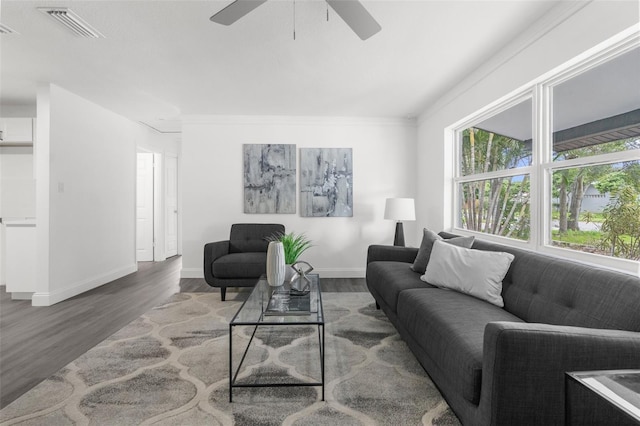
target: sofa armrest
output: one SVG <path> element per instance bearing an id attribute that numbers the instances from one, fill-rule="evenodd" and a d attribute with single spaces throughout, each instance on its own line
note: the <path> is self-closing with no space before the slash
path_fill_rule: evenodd
<path id="1" fill-rule="evenodd" d="M 217 259 L 225 255 L 229 254 L 230 243 L 228 239 L 224 241 L 219 241 L 205 244 L 204 249 L 204 275 L 205 279 L 209 284 L 213 284 L 212 262 Z"/>
<path id="2" fill-rule="evenodd" d="M 480 406 L 487 424 L 498 425 L 535 423 L 548 425 L 565 424 L 565 372 L 577 371 L 629 369 L 640 369 L 640 333 L 625 331 L 584 328 L 543 324 L 504 322 L 493 322 L 485 326 L 483 353 L 483 374 Z"/>
<path id="3" fill-rule="evenodd" d="M 367 260 L 367 264 L 376 261 L 392 261 L 413 263 L 418 252 L 418 248 L 397 246 L 379 245 L 372 245 L 368 247 Z"/>

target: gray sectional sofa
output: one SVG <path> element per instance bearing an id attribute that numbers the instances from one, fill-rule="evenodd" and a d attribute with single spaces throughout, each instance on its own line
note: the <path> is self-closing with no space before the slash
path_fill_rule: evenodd
<path id="1" fill-rule="evenodd" d="M 640 368 L 640 281 L 638 277 L 476 239 L 471 249 L 507 252 L 515 255 L 502 284 L 503 308 L 460 292 L 438 288 L 420 280 L 420 274 L 410 269 L 419 249 L 376 245 L 369 247 L 366 274 L 367 285 L 379 308 L 383 310 L 464 425 L 562 425 L 565 421 L 565 372 Z M 447 233 L 439 233 L 445 239 L 455 236 Z"/>

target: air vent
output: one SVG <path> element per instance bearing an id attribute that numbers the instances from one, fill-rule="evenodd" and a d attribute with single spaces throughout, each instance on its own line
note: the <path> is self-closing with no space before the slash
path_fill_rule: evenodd
<path id="1" fill-rule="evenodd" d="M 67 8 L 39 8 L 37 9 L 54 19 L 72 31 L 75 35 L 86 38 L 105 38 L 102 34 L 88 24 L 74 12 Z"/>
<path id="2" fill-rule="evenodd" d="M 5 25 L 0 23 L 0 34 L 19 34 L 18 32 Z"/>

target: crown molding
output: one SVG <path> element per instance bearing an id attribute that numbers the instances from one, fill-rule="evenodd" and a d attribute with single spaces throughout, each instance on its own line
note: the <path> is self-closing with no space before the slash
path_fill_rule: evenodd
<path id="1" fill-rule="evenodd" d="M 271 116 L 217 115 L 182 115 L 182 124 L 235 125 L 256 125 L 307 126 L 321 125 L 346 126 L 384 126 L 407 127 L 416 127 L 417 123 L 415 118 L 373 117 L 338 117 L 306 116 L 281 116 L 277 115 Z"/>

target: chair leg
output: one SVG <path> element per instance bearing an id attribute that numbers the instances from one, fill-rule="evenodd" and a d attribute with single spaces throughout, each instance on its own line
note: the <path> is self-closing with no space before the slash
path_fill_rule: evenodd
<path id="1" fill-rule="evenodd" d="M 376 300 L 375 306 L 376 304 L 376 309 L 379 310 L 380 310 L 380 306 L 378 302 Z"/>
<path id="2" fill-rule="evenodd" d="M 222 287 L 220 288 L 221 292 L 221 301 L 225 301 L 226 297 L 226 287 Z"/>

